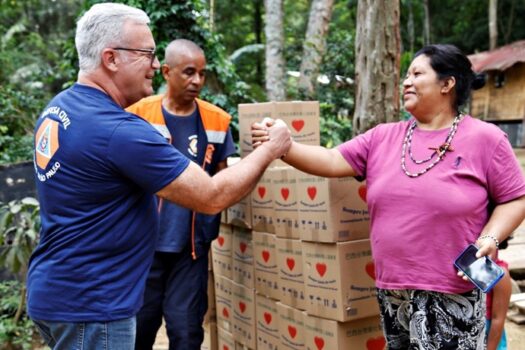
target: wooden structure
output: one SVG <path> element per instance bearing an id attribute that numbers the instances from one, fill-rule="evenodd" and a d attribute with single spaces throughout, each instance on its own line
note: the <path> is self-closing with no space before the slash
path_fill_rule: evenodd
<path id="1" fill-rule="evenodd" d="M 485 120 L 522 120 L 525 116 L 525 39 L 506 46 L 501 47 L 492 51 L 486 51 L 468 56 L 473 65 L 473 69 L 478 73 L 485 73 L 487 79 L 484 87 L 473 92 L 471 107 L 471 114 Z"/>
<path id="2" fill-rule="evenodd" d="M 525 120 L 525 39 L 496 49 L 475 54 L 468 56 L 476 73 L 486 73 L 486 83 L 484 87 L 473 92 L 471 101 L 470 114 L 481 119 L 496 123 L 509 134 L 509 138 L 512 139 L 510 132 L 514 133 L 517 140 L 512 143 L 516 146 L 524 146 L 523 124 Z"/>

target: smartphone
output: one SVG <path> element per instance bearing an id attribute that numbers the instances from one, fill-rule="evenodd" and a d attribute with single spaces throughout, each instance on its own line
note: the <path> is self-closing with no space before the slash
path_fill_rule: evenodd
<path id="1" fill-rule="evenodd" d="M 471 243 L 457 258 L 454 263 L 457 268 L 463 272 L 474 285 L 485 293 L 489 292 L 504 275 L 504 270 L 491 259 L 490 257 L 486 256 L 480 258 L 476 258 L 476 254 L 479 249 Z"/>

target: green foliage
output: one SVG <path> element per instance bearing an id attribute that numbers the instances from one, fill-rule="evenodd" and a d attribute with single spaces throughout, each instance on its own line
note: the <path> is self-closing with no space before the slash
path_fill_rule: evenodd
<path id="1" fill-rule="evenodd" d="M 20 296 L 23 291 L 23 285 L 18 281 L 5 281 L 0 283 L 0 294 L 2 297 L 0 301 L 0 349 L 21 349 L 28 350 L 33 348 L 33 340 L 38 335 L 32 322 L 24 311 L 18 322 L 13 321 L 19 306 Z"/>
<path id="2" fill-rule="evenodd" d="M 238 139 L 237 122 L 237 105 L 242 102 L 253 101 L 249 93 L 247 84 L 239 78 L 235 71 L 234 67 L 228 58 L 220 36 L 210 30 L 208 4 L 205 0 L 174 1 L 168 0 L 129 0 L 120 2 L 140 8 L 149 15 L 151 22 L 150 26 L 154 36 L 161 61 L 163 61 L 163 54 L 166 47 L 172 40 L 180 38 L 190 39 L 203 48 L 206 55 L 207 65 L 207 83 L 201 94 L 203 98 L 227 111 L 234 117 L 233 130 L 234 138 Z M 158 74 L 155 79 L 154 85 L 157 89 L 163 84 L 163 78 Z M 95 3 L 104 2 L 96 0 L 86 1 L 86 9 Z"/>
<path id="3" fill-rule="evenodd" d="M 37 243 L 40 226 L 39 205 L 36 199 L 28 197 L 21 200 L 15 200 L 0 206 L 0 267 L 6 268 L 18 275 L 20 281 L 11 281 L 0 283 L 0 330 L 0 344 L 6 344 L 6 349 L 31 349 L 35 333 L 34 328 L 25 311 L 25 300 L 26 296 L 25 281 L 30 255 Z"/>
<path id="4" fill-rule="evenodd" d="M 39 203 L 35 198 L 27 197 L 20 200 L 15 200 L 0 206 L 0 266 L 4 266 L 14 273 L 20 273 L 23 280 L 27 270 L 30 254 L 36 246 L 38 242 L 38 235 L 40 228 Z"/>
<path id="5" fill-rule="evenodd" d="M 8 163 L 32 159 L 31 138 L 34 124 L 38 115 L 52 96 L 62 89 L 63 84 L 72 79 L 73 69 L 67 69 L 63 63 L 64 56 L 64 46 L 74 29 L 74 15 L 81 0 L 64 0 L 59 2 L 39 0 L 0 0 L 0 30 L 3 34 L 0 38 L 0 114 L 0 163 Z"/>
<path id="6" fill-rule="evenodd" d="M 31 159 L 33 152 L 33 136 L 28 134 L 20 136 L 12 136 L 7 134 L 3 134 L 4 127 L 0 127 L 0 164 L 8 164 L 21 162 L 26 161 Z"/>
<path id="7" fill-rule="evenodd" d="M 4 164 L 28 160 L 32 159 L 32 131 L 39 112 L 43 109 L 46 102 L 42 90 L 30 88 L 25 90 L 6 85 L 0 85 L 0 164 Z"/>
<path id="8" fill-rule="evenodd" d="M 322 118 L 320 120 L 321 144 L 328 148 L 334 147 L 350 139 L 352 135 L 351 117 L 347 114 L 334 112 L 334 105 L 326 103 L 320 103 L 320 110 Z"/>

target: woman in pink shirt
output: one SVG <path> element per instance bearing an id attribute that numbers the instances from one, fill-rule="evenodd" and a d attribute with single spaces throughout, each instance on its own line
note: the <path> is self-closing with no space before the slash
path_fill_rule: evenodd
<path id="1" fill-rule="evenodd" d="M 404 107 L 413 116 L 409 120 L 379 125 L 333 149 L 294 143 L 283 160 L 304 172 L 327 177 L 357 177 L 367 180 L 367 201 L 370 213 L 370 236 L 376 271 L 376 284 L 384 332 L 390 349 L 483 349 L 485 341 L 485 307 L 483 295 L 473 284 L 458 277 L 453 262 L 468 244 L 475 243 L 480 247 L 478 254 L 495 257 L 499 242 L 505 239 L 525 219 L 525 180 L 506 135 L 495 126 L 461 113 L 460 108 L 468 99 L 475 77 L 470 61 L 459 49 L 451 45 L 429 45 L 417 52 L 403 82 Z M 254 147 L 268 139 L 266 128 L 272 121 L 266 120 L 251 127 Z"/>

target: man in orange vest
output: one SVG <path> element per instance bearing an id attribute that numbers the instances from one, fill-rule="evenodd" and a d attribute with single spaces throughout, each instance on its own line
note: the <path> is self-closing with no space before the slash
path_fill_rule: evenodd
<path id="1" fill-rule="evenodd" d="M 207 215 L 195 212 L 159 198 L 158 205 L 160 220 L 160 227 L 153 264 L 148 276 L 143 306 L 137 316 L 136 349 L 152 349 L 157 332 L 164 316 L 171 349 L 200 349 L 204 334 L 202 324 L 207 307 L 208 253 L 211 241 L 217 237 L 220 223 L 220 215 Z M 160 69 L 167 85 L 166 93 L 145 98 L 128 108 L 130 112 L 137 114 L 149 122 L 176 148 L 184 155 L 199 165 L 211 176 L 226 167 L 226 158 L 236 152 L 230 129 L 231 116 L 221 109 L 197 98 L 205 82 L 206 59 L 202 49 L 190 40 L 179 39 L 171 42 L 166 48 L 165 62 Z"/>

